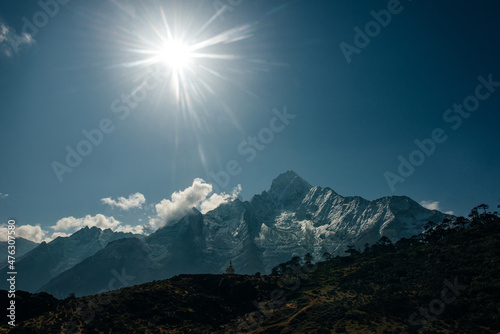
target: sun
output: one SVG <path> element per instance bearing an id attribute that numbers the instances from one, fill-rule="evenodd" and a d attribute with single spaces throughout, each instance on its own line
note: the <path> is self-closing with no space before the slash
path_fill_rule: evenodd
<path id="1" fill-rule="evenodd" d="M 177 41 L 169 41 L 164 43 L 161 47 L 159 51 L 159 60 L 165 65 L 175 70 L 181 70 L 187 66 L 188 66 L 190 62 L 193 55 L 189 46 L 181 42 Z"/>
<path id="2" fill-rule="evenodd" d="M 223 11 L 219 11 L 205 21 L 198 21 L 196 17 L 185 16 L 180 8 L 178 13 L 174 7 L 168 13 L 162 8 L 150 13 L 146 12 L 138 34 L 131 37 L 131 41 L 123 41 L 126 51 L 135 55 L 130 62 L 124 62 L 121 66 L 147 70 L 141 74 L 133 71 L 134 75 L 152 75 L 156 78 L 167 79 L 161 85 L 161 91 L 158 95 L 158 102 L 164 96 L 177 104 L 177 109 L 181 110 L 183 114 L 191 114 L 196 118 L 199 111 L 210 113 L 208 107 L 217 102 L 220 109 L 230 113 L 229 107 L 225 103 L 217 94 L 222 91 L 222 87 L 229 85 L 239 88 L 239 82 L 232 78 L 237 75 L 243 75 L 247 69 L 241 67 L 247 56 L 242 54 L 236 49 L 235 43 L 239 43 L 248 38 L 252 37 L 257 28 L 258 22 L 250 23 L 220 31 L 216 25 L 217 19 Z M 262 64 L 259 59 L 251 59 L 250 67 L 252 70 L 255 63 Z"/>

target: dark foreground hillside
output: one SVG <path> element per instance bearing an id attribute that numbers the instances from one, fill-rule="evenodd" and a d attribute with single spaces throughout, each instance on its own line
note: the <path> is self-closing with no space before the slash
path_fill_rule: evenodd
<path id="1" fill-rule="evenodd" d="M 16 333 L 181 333 L 405 333 L 499 333 L 500 326 L 500 218 L 491 214 L 476 215 L 467 229 L 459 222 L 450 230 L 451 221 L 431 228 L 425 234 L 393 244 L 385 237 L 376 244 L 360 252 L 352 248 L 348 250 L 351 256 L 331 258 L 325 253 L 325 261 L 313 266 L 310 258 L 296 258 L 275 268 L 273 276 L 213 275 L 182 275 L 166 280 L 139 285 L 93 296 L 55 301 L 47 295 L 22 294 L 24 307 L 33 299 L 29 312 L 18 318 L 18 326 L 10 328 L 3 319 L 1 332 Z M 6 295 L 4 290 L 1 295 L 2 305 L 6 305 Z"/>

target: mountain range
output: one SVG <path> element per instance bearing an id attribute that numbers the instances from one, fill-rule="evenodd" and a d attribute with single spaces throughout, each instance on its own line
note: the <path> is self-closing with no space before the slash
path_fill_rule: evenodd
<path id="1" fill-rule="evenodd" d="M 19 259 L 27 253 L 39 245 L 39 244 L 21 237 L 17 237 L 15 240 L 15 255 L 16 259 Z M 7 265 L 8 255 L 8 246 L 9 246 L 7 241 L 0 241 L 0 268 Z"/>
<path id="2" fill-rule="evenodd" d="M 343 197 L 329 188 L 314 187 L 294 172 L 289 170 L 273 180 L 269 190 L 255 196 L 249 201 L 234 200 L 204 214 L 194 208 L 186 216 L 174 223 L 166 225 L 147 237 L 139 238 L 135 235 L 123 235 L 92 228 L 84 229 L 67 238 L 59 238 L 33 249 L 18 265 L 25 278 L 19 288 L 31 291 L 46 291 L 61 299 L 71 293 L 80 296 L 170 277 L 179 274 L 222 273 L 231 260 L 238 274 L 269 273 L 274 266 L 288 260 L 293 256 L 301 256 L 309 252 L 318 260 L 325 251 L 333 255 L 343 255 L 348 244 L 360 249 L 366 244 L 375 244 L 383 235 L 394 241 L 421 233 L 426 223 L 432 221 L 437 223 L 450 216 L 435 210 L 428 210 L 406 196 L 390 196 L 371 201 L 358 197 Z M 108 236 L 105 242 L 99 240 L 99 232 Z M 81 236 L 80 241 L 72 241 L 77 236 Z"/>
<path id="3" fill-rule="evenodd" d="M 16 257 L 16 269 L 19 274 L 16 281 L 16 286 L 18 290 L 23 290 L 33 292 L 38 290 L 45 284 L 55 277 L 79 263 L 83 260 L 93 255 L 104 247 L 109 243 L 115 240 L 135 236 L 131 233 L 115 232 L 109 229 L 102 230 L 96 227 L 85 227 L 67 237 L 58 237 L 48 243 L 44 242 L 40 244 L 29 244 L 30 247 L 36 246 L 21 257 L 18 252 L 19 242 L 22 238 L 17 238 Z M 6 283 L 2 282 L 2 288 L 6 287 Z"/>
<path id="4" fill-rule="evenodd" d="M 497 213 L 482 213 L 474 216 L 463 225 L 447 220 L 417 236 L 392 243 L 385 238 L 359 252 L 351 252 L 350 256 L 324 256 L 325 261 L 309 263 L 310 257 L 296 258 L 278 265 L 271 275 L 208 274 L 182 275 L 85 297 L 58 299 L 46 293 L 16 292 L 16 327 L 10 326 L 8 316 L 0 321 L 0 332 L 5 333 L 156 333 L 319 333 L 394 333 L 495 334 L 500 332 L 500 265 L 500 218 Z M 7 290 L 0 290 L 0 303 L 7 305 L 9 301 Z"/>

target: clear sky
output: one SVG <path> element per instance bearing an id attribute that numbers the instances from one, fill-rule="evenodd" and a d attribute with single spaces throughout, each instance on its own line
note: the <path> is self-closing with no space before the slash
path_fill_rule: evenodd
<path id="1" fill-rule="evenodd" d="M 27 0 L 3 2 L 0 9 L 0 218 L 3 223 L 14 216 L 26 236 L 39 242 L 56 232 L 63 236 L 87 224 L 138 232 L 154 229 L 184 212 L 185 207 L 194 206 L 206 210 L 239 194 L 244 200 L 269 188 L 272 179 L 286 170 L 294 170 L 311 184 L 331 188 L 341 195 L 358 195 L 370 200 L 392 195 L 406 195 L 439 210 L 466 216 L 472 207 L 485 202 L 493 209 L 500 203 L 499 153 L 500 87 L 500 2 L 489 0 L 479 3 L 468 1 L 338 1 L 232 0 L 209 1 Z"/>

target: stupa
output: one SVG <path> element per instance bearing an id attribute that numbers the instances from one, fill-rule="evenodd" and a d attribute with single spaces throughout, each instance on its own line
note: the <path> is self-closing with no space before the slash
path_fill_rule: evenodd
<path id="1" fill-rule="evenodd" d="M 235 272 L 235 271 L 232 265 L 232 264 L 231 260 L 230 263 L 225 272 L 225 274 L 234 274 Z"/>

